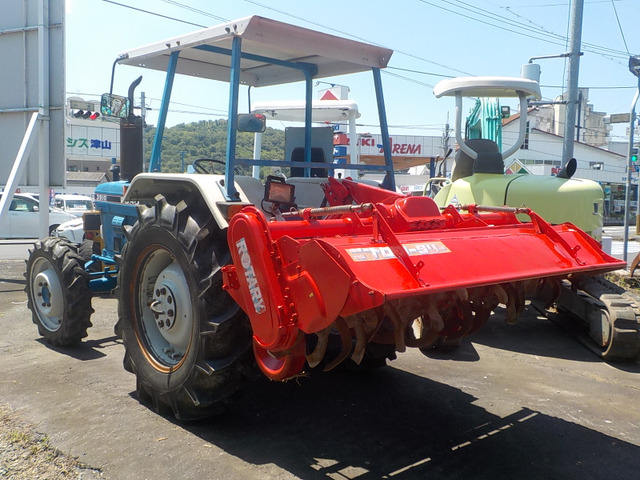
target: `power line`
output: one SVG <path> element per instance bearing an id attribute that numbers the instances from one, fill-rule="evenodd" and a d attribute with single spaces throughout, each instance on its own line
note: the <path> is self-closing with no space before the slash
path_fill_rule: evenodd
<path id="1" fill-rule="evenodd" d="M 550 34 L 558 37 L 563 39 L 563 37 L 553 32 L 549 31 L 541 25 L 537 24 L 531 20 L 514 12 L 508 5 L 507 7 L 500 7 L 507 10 L 511 14 L 525 21 L 539 29 Z M 591 47 L 592 48 L 601 50 L 604 52 L 609 52 L 613 54 L 619 55 L 623 55 L 624 52 L 614 49 L 607 47 L 601 46 L 587 42 L 582 42 L 583 46 Z M 566 7 L 566 4 L 548 5 L 546 6 L 561 6 Z M 610 1 L 608 0 L 602 0 L 602 2 L 587 2 L 590 3 L 602 3 Z M 599 55 L 605 56 L 604 53 Z M 540 8 L 540 5 L 536 6 Z M 521 5 L 519 8 L 523 8 Z"/>
<path id="2" fill-rule="evenodd" d="M 386 70 L 382 70 L 382 73 L 386 75 L 402 79 L 403 80 L 416 84 L 430 88 L 434 88 L 434 85 L 423 82 L 420 81 L 412 78 L 397 74 Z"/>
<path id="3" fill-rule="evenodd" d="M 172 105 L 179 105 L 193 108 L 197 108 L 205 110 L 208 110 L 212 112 L 216 112 L 224 114 L 228 114 L 228 110 L 207 107 L 203 107 L 203 106 L 184 103 L 177 102 L 175 101 L 171 101 Z M 151 100 L 161 102 L 161 99 L 157 98 L 149 97 L 145 97 L 148 99 L 146 100 Z"/>
<path id="4" fill-rule="evenodd" d="M 284 15 L 322 28 L 348 37 L 382 47 L 389 48 L 367 39 L 351 34 L 353 33 L 346 32 L 333 28 L 321 24 L 290 13 L 253 0 L 244 0 L 244 1 Z M 396 49 L 392 49 L 397 53 L 417 59 L 437 66 L 466 75 L 472 75 L 468 72 L 462 71 L 449 66 L 438 63 L 416 55 L 411 53 Z"/>
<path id="5" fill-rule="evenodd" d="M 582 45 L 588 47 L 595 49 L 602 50 L 603 53 L 591 52 L 592 53 L 596 53 L 599 55 L 606 56 L 605 51 L 618 56 L 622 56 L 625 52 L 611 48 L 602 46 L 587 42 L 582 42 Z M 517 17 L 522 19 L 541 30 L 555 36 L 559 38 L 564 38 L 564 37 L 548 30 L 543 26 L 538 24 L 527 18 L 514 12 L 511 8 L 507 6 L 502 8 L 506 9 L 509 13 Z M 555 6 L 559 6 L 566 7 L 566 4 L 559 5 L 547 5 L 548 7 Z M 587 2 L 590 3 L 604 3 L 610 0 L 602 0 L 602 2 Z M 539 7 L 542 5 L 536 5 Z"/>
<path id="6" fill-rule="evenodd" d="M 224 22 L 229 22 L 230 20 L 223 17 L 217 16 L 203 10 L 196 9 L 196 8 L 179 2 L 174 0 L 160 0 L 166 3 L 191 11 L 195 13 L 215 19 Z"/>
<path id="7" fill-rule="evenodd" d="M 606 90 L 627 89 L 632 89 L 636 90 L 637 86 L 581 86 L 580 89 L 601 90 Z M 544 88 L 565 89 L 565 86 L 559 85 L 542 85 L 542 83 L 539 87 Z"/>
<path id="8" fill-rule="evenodd" d="M 465 18 L 496 28 L 518 35 L 537 40 L 539 40 L 558 45 L 565 45 L 557 39 L 555 41 L 548 38 L 543 38 L 531 35 L 495 24 L 470 15 L 465 14 L 455 10 L 438 5 L 426 0 L 418 0 L 419 2 L 445 11 L 461 17 Z M 525 30 L 532 30 L 528 26 Z M 522 24 L 517 26 L 522 28 Z M 511 23 L 508 19 L 504 18 L 509 22 Z M 488 15 L 482 15 L 486 17 Z M 540 33 L 536 32 L 540 35 Z"/>
<path id="9" fill-rule="evenodd" d="M 112 0 L 102 0 L 103 2 L 113 4 L 122 7 L 127 8 L 144 13 L 179 22 L 199 27 L 205 28 L 207 26 L 183 20 L 173 17 L 142 9 L 128 5 L 116 2 Z"/>
<path id="10" fill-rule="evenodd" d="M 379 46 L 381 45 L 350 33 L 331 28 L 316 22 L 306 19 L 258 2 L 250 0 L 245 0 L 246 2 L 254 4 L 261 7 L 302 21 L 352 38 Z M 110 0 L 103 0 L 101 1 L 156 16 L 203 28 L 208 26 L 183 20 L 169 16 L 131 6 Z M 447 66 L 410 53 L 395 49 L 395 52 L 453 71 L 466 75 L 471 75 L 470 73 Z M 197 9 L 173 0 L 162 0 L 163 2 L 223 21 L 228 22 L 228 19 L 210 14 L 205 11 Z M 413 82 L 415 80 L 405 77 L 406 81 Z M 395 77 L 404 78 L 396 74 Z"/>
<path id="11" fill-rule="evenodd" d="M 431 1 L 423 0 L 417 0 L 420 2 L 433 7 L 453 14 L 465 18 L 505 31 L 529 38 L 565 47 L 568 40 L 567 36 L 558 34 L 547 30 L 542 27 L 535 28 L 521 22 L 514 21 L 506 17 L 502 16 L 460 0 L 438 0 L 442 3 L 451 7 L 451 8 L 436 4 Z M 586 42 L 583 42 L 583 50 L 614 60 L 607 55 L 619 58 L 626 58 L 627 55 L 622 51 L 609 48 Z M 501 24 L 491 23 L 496 21 L 504 23 L 513 28 L 507 28 Z M 471 10 L 478 16 L 473 16 L 467 13 Z M 484 20 L 477 17 L 483 17 L 489 20 Z M 452 1 L 461 5 L 453 5 Z M 522 31 L 512 29 L 514 28 L 521 29 Z M 462 10 L 453 10 L 458 8 Z"/>
<path id="12" fill-rule="evenodd" d="M 223 118 L 227 118 L 228 116 L 227 114 L 208 112 L 192 111 L 188 110 L 168 109 L 169 114 L 170 113 L 188 114 L 197 115 L 204 115 Z"/>
<path id="13" fill-rule="evenodd" d="M 403 71 L 413 73 L 424 75 L 428 75 L 440 77 L 445 78 L 454 78 L 454 76 L 448 75 L 440 74 L 412 69 L 401 68 L 399 67 L 387 66 L 387 69 Z"/>
<path id="14" fill-rule="evenodd" d="M 520 22 L 515 22 L 505 17 L 480 8 L 460 0 L 451 0 L 469 10 L 473 10 L 480 16 L 487 18 L 493 21 L 499 20 L 532 33 L 532 35 L 507 28 L 442 7 L 425 0 L 417 0 L 423 3 L 472 20 L 519 35 L 559 45 L 567 41 L 567 37 L 550 32 L 540 26 L 534 28 Z M 377 44 L 364 38 L 323 25 L 317 22 L 312 21 L 269 6 L 254 0 L 244 0 L 247 2 L 322 28 L 368 43 Z M 388 71 L 390 69 L 425 75 L 452 78 L 452 76 L 396 67 L 389 67 L 382 72 L 384 73 L 424 87 L 433 88 L 433 85 L 412 78 Z M 124 4 L 111 0 L 102 0 L 104 2 L 156 16 L 204 28 L 206 26 Z M 165 3 L 225 22 L 229 20 L 192 7 L 174 0 L 161 0 Z M 427 59 L 401 50 L 394 50 L 398 53 L 457 72 L 467 75 L 471 74 Z M 617 50 L 593 45 L 594 48 L 616 55 L 624 53 Z M 615 87 L 606 87 L 583 87 L 594 89 L 617 89 L 636 88 L 623 86 Z M 447 0 L 440 0 L 444 3 L 450 5 L 454 8 L 460 8 Z M 553 37 L 555 41 L 537 36 L 544 35 Z M 199 113 L 191 111 L 179 111 L 174 112 L 185 113 Z M 195 105 L 184 105 L 194 108 L 202 108 Z M 207 115 L 217 115 L 219 114 L 202 112 Z M 564 88 L 553 86 L 546 86 L 550 88 Z M 514 13 L 508 9 L 513 14 L 519 17 L 524 18 Z M 601 55 L 606 56 L 598 52 L 591 52 Z M 558 4 L 553 6 L 567 6 Z"/>
<path id="15" fill-rule="evenodd" d="M 627 52 L 628 56 L 630 56 L 629 50 L 625 37 L 619 18 L 617 10 L 615 5 L 614 0 L 611 0 L 611 2 L 614 12 L 616 19 L 624 45 Z"/>

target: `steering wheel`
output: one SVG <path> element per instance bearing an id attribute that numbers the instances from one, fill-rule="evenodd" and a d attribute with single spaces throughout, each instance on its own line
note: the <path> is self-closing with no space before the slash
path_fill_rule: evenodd
<path id="1" fill-rule="evenodd" d="M 214 168 L 213 164 L 218 164 L 226 166 L 226 162 L 221 160 L 214 159 L 208 158 L 200 158 L 193 161 L 192 164 L 194 169 L 197 173 L 206 174 L 210 174 L 214 173 Z"/>

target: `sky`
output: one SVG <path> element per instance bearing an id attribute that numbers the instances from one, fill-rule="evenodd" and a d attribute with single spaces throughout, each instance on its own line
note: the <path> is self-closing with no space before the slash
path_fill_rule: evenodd
<path id="1" fill-rule="evenodd" d="M 390 134 L 440 136 L 446 123 L 454 124 L 454 101 L 451 97 L 435 98 L 432 87 L 443 78 L 466 76 L 519 76 L 521 67 L 533 57 L 561 54 L 570 50 L 568 41 L 571 0 L 348 0 L 341 2 L 323 2 L 299 0 L 66 0 L 66 94 L 92 99 L 109 90 L 112 64 L 120 53 L 137 47 L 250 15 L 258 15 L 393 49 L 394 53 L 382 76 Z M 637 24 L 640 13 L 640 0 L 584 0 L 579 87 L 589 89 L 589 101 L 595 111 L 610 113 L 629 113 L 639 80 L 628 71 L 628 56 L 640 54 L 640 33 Z M 182 77 L 176 80 L 167 125 L 226 117 L 228 87 L 214 82 Z M 144 79 L 136 91 L 137 96 L 144 91 L 149 109 L 147 122 L 155 125 L 164 83 L 164 74 L 127 66 L 117 66 L 113 93 L 126 95 L 129 84 L 140 74 Z M 371 73 L 321 80 L 350 87 L 350 99 L 357 101 L 362 116 L 358 121 L 358 132 L 379 133 Z M 543 99 L 551 102 L 566 89 L 568 61 L 556 58 L 538 60 L 542 71 L 540 83 Z M 252 90 L 252 101 L 303 99 L 303 88 L 288 86 Z M 625 125 L 617 125 L 613 133 L 616 141 L 625 141 Z M 314 90 L 327 89 L 327 84 L 319 83 Z"/>

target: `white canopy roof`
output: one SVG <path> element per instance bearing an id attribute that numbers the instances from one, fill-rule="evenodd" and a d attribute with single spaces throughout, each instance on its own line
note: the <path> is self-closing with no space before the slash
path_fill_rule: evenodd
<path id="1" fill-rule="evenodd" d="M 312 103 L 312 122 L 336 122 L 348 120 L 351 115 L 358 119 L 360 116 L 356 102 L 351 100 L 314 100 Z M 252 112 L 266 115 L 269 118 L 285 121 L 304 121 L 305 109 L 305 101 L 263 101 L 261 102 L 255 102 L 252 106 Z"/>
<path id="2" fill-rule="evenodd" d="M 231 56 L 213 51 L 207 47 L 222 48 L 230 51 L 234 37 L 241 37 L 243 53 L 252 54 L 254 58 L 242 58 L 240 78 L 242 84 L 257 86 L 274 85 L 303 80 L 304 76 L 299 70 L 272 63 L 259 57 L 267 57 L 289 62 L 314 64 L 318 71 L 314 78 L 320 78 L 369 70 L 373 67 L 385 68 L 392 54 L 392 50 L 315 31 L 258 16 L 251 16 L 131 50 L 124 53 L 119 63 L 166 71 L 170 54 L 180 50 L 177 73 L 229 82 Z"/>
<path id="3" fill-rule="evenodd" d="M 458 91 L 465 97 L 518 97 L 518 91 L 524 92 L 527 97 L 532 96 L 538 99 L 541 98 L 540 88 L 538 82 L 528 79 L 517 77 L 511 77 L 480 76 L 476 77 L 462 77 L 443 80 L 439 82 L 434 88 L 434 93 L 436 97 L 447 96 L 454 96 Z"/>

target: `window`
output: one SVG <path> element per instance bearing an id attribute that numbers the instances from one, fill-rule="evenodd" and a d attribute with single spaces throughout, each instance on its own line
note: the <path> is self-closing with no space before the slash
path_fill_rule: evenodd
<path id="1" fill-rule="evenodd" d="M 16 211 L 27 212 L 37 212 L 38 210 L 36 202 L 29 199 L 23 198 L 14 198 L 11 203 L 10 210 Z"/>
<path id="2" fill-rule="evenodd" d="M 604 170 L 604 162 L 589 162 L 590 169 L 597 170 Z"/>

